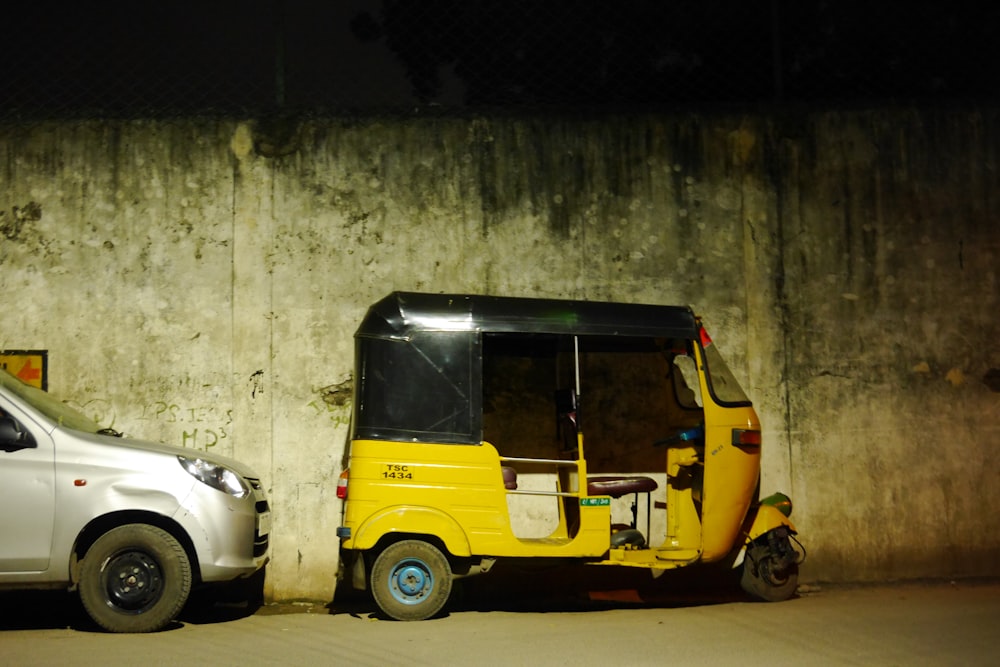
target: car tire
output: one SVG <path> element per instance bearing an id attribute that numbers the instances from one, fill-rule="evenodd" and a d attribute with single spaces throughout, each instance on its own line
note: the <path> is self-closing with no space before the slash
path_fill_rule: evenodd
<path id="1" fill-rule="evenodd" d="M 78 587 L 81 602 L 92 619 L 105 630 L 118 633 L 137 633 L 152 632 L 162 629 L 174 620 L 188 599 L 192 584 L 192 573 L 188 556 L 179 542 L 164 530 L 147 524 L 128 524 L 109 531 L 96 540 L 86 553 L 81 566 Z"/>

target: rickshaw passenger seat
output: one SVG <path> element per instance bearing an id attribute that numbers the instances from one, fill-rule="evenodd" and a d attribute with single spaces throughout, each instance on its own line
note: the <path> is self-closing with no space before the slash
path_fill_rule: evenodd
<path id="1" fill-rule="evenodd" d="M 513 467 L 503 466 L 501 468 L 504 485 L 505 490 L 517 490 L 517 472 Z"/>

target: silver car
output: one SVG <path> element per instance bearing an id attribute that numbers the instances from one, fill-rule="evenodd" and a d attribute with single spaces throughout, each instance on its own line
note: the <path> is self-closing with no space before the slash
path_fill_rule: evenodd
<path id="1" fill-rule="evenodd" d="M 258 476 L 237 462 L 192 450 L 132 440 L 98 424 L 44 392 L 0 370 L 0 588 L 76 588 L 85 610 L 101 627 L 114 632 L 149 632 L 161 629 L 178 615 L 194 585 L 249 577 L 266 565 L 269 550 L 270 510 Z"/>

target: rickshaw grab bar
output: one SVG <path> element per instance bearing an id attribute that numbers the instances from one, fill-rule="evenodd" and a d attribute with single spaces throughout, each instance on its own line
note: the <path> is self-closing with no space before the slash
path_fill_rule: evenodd
<path id="1" fill-rule="evenodd" d="M 533 495 L 546 496 L 569 497 L 577 497 L 578 493 L 553 491 L 533 490 L 507 490 L 507 494 L 514 494 Z"/>
<path id="2" fill-rule="evenodd" d="M 526 463 L 547 464 L 569 466 L 577 466 L 579 462 L 575 460 L 555 459 L 522 458 L 520 457 L 506 457 L 500 456 L 500 462 L 519 462 Z"/>
<path id="3" fill-rule="evenodd" d="M 503 463 L 516 463 L 535 464 L 578 467 L 579 461 L 574 460 L 529 458 L 523 457 L 507 457 L 501 456 L 499 460 Z M 515 483 L 513 487 L 507 486 L 507 493 L 512 494 L 564 497 L 576 497 L 580 494 L 576 492 L 549 491 L 539 490 L 518 490 Z"/>

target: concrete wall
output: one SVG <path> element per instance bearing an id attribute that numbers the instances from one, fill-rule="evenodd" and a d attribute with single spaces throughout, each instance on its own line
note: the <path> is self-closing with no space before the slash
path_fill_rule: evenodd
<path id="1" fill-rule="evenodd" d="M 796 500 L 795 519 L 810 553 L 803 580 L 848 580 L 1000 574 L 1000 363 L 997 269 L 1000 252 L 1000 124 L 996 113 L 885 111 L 778 117 L 636 117 L 587 122 L 536 119 L 316 121 L 300 125 L 205 121 L 66 123 L 0 127 L 0 281 L 7 304 L 0 348 L 50 350 L 50 390 L 130 435 L 233 455 L 260 470 L 271 494 L 275 524 L 268 592 L 273 598 L 328 598 L 333 592 L 340 507 L 334 492 L 348 434 L 352 335 L 368 304 L 394 289 L 469 292 L 695 305 L 757 404 L 765 429 L 764 491 L 785 490 Z"/>

